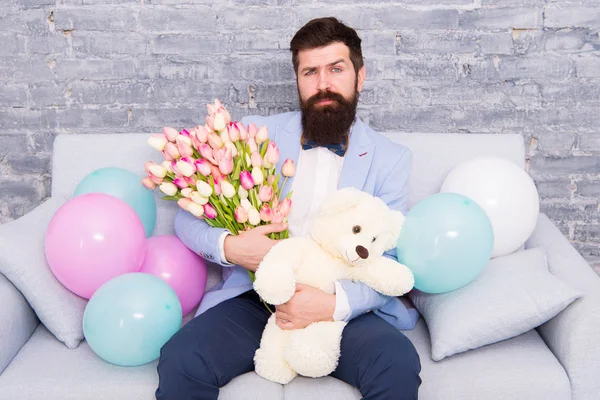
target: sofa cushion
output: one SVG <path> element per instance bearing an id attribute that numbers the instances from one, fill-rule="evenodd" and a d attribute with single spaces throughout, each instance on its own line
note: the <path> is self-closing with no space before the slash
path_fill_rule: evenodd
<path id="1" fill-rule="evenodd" d="M 473 282 L 457 290 L 441 294 L 429 294 L 414 290 L 409 295 L 426 322 L 431 335 L 433 361 L 437 361 L 450 356 L 519 335 L 536 327 L 552 318 L 581 296 L 581 292 L 571 287 L 550 273 L 546 261 L 546 254 L 542 248 L 533 248 L 493 259 Z"/>
<path id="2" fill-rule="evenodd" d="M 423 383 L 420 390 L 419 400 L 452 400 L 481 399 L 492 400 L 525 399 L 564 400 L 571 399 L 569 381 L 563 369 L 535 330 L 506 341 L 468 352 L 437 362 L 431 360 L 429 335 L 422 318 L 414 330 L 404 332 L 414 344 L 421 357 Z M 94 354 L 84 340 L 76 350 L 69 350 L 58 342 L 41 324 L 30 340 L 0 377 L 0 399 L 39 400 L 111 399 L 128 400 L 152 400 L 157 383 L 156 362 L 138 367 L 119 367 L 106 363 Z M 345 383 L 330 377 L 315 379 L 297 378 L 285 387 L 265 380 L 251 372 L 235 379 L 222 389 L 219 400 L 274 400 L 278 399 L 295 400 L 345 400 L 360 399 L 359 392 Z"/>
<path id="3" fill-rule="evenodd" d="M 46 261 L 44 249 L 44 240 L 47 227 L 54 214 L 66 201 L 62 198 L 54 195 L 33 210 L 20 218 L 0 226 L 0 272 L 6 276 L 25 297 L 44 325 L 61 341 L 71 348 L 75 348 L 83 338 L 82 319 L 85 306 L 88 301 L 71 292 L 67 289 L 55 278 Z"/>

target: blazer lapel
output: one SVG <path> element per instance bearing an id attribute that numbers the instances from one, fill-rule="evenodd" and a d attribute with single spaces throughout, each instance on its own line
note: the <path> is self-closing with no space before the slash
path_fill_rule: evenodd
<path id="1" fill-rule="evenodd" d="M 281 130 L 277 129 L 278 133 L 276 143 L 278 145 L 280 153 L 280 159 L 277 165 L 277 171 L 281 171 L 282 166 L 286 159 L 291 159 L 297 168 L 298 162 L 298 158 L 300 150 L 301 124 L 301 116 L 299 112 L 293 116 Z M 280 196 L 281 200 L 287 196 L 292 186 L 294 177 L 290 177 L 283 188 Z M 282 184 L 286 177 L 280 176 L 280 184 Z"/>
<path id="2" fill-rule="evenodd" d="M 364 124 L 358 117 L 351 132 L 348 148 L 344 158 L 344 161 L 338 184 L 338 189 L 349 187 L 354 187 L 361 190 L 363 189 L 372 161 L 375 147 L 373 143 L 366 133 Z"/>

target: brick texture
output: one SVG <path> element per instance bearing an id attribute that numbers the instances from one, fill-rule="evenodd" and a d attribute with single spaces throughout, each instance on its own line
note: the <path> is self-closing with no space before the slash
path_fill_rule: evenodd
<path id="1" fill-rule="evenodd" d="M 267 114 L 298 109 L 288 44 L 294 32 L 312 17 L 334 15 L 358 29 L 363 41 L 369 79 L 362 94 L 359 113 L 376 129 L 418 132 L 522 133 L 526 141 L 529 170 L 541 193 L 542 211 L 548 214 L 596 270 L 600 272 L 600 112 L 600 9 L 598 0 L 565 1 L 547 0 L 358 0 L 351 2 L 330 0 L 12 0 L 0 10 L 0 81 L 0 224 L 27 213 L 49 195 L 52 140 L 57 133 L 156 131 L 164 124 L 189 125 L 200 107 L 217 97 L 226 102 L 236 118 L 255 113 Z"/>

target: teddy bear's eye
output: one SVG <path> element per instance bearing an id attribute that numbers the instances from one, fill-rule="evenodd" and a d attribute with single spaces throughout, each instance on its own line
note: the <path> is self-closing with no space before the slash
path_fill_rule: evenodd
<path id="1" fill-rule="evenodd" d="M 376 241 L 376 237 L 373 237 L 371 242 L 374 243 Z"/>
<path id="2" fill-rule="evenodd" d="M 352 228 L 352 232 L 355 234 L 357 234 L 361 232 L 361 227 L 357 225 Z"/>

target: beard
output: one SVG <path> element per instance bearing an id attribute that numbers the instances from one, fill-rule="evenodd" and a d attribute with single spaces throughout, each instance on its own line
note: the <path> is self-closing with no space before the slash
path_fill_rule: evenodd
<path id="1" fill-rule="evenodd" d="M 340 144 L 346 143 L 349 133 L 350 128 L 355 118 L 359 95 L 355 88 L 354 94 L 352 98 L 348 100 L 338 93 L 327 91 L 321 91 L 304 101 L 300 98 L 300 104 L 302 117 L 303 135 L 303 140 L 308 141 L 314 141 L 317 145 Z M 324 99 L 331 100 L 334 102 L 326 105 L 317 105 L 316 103 Z"/>

